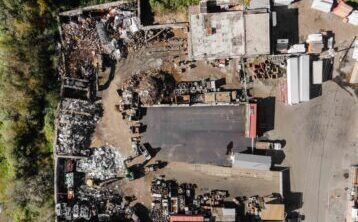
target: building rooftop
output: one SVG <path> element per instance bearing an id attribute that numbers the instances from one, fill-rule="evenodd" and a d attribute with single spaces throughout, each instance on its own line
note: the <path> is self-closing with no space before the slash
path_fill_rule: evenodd
<path id="1" fill-rule="evenodd" d="M 189 16 L 190 30 L 188 40 L 189 38 L 189 57 L 193 59 L 209 59 L 236 58 L 242 56 L 250 56 L 270 53 L 270 14 L 266 12 L 251 14 L 241 11 L 233 11 L 209 13 L 200 13 L 199 10 L 191 10 Z"/>
<path id="2" fill-rule="evenodd" d="M 243 12 L 239 11 L 233 11 L 235 12 L 215 13 L 209 13 L 193 14 L 189 16 L 190 26 L 190 31 L 189 35 L 190 43 L 190 56 L 199 59 L 204 59 L 234 57 L 245 54 L 244 33 L 244 25 Z"/>
<path id="3" fill-rule="evenodd" d="M 246 50 L 246 55 L 251 56 L 251 55 L 270 54 L 270 13 L 260 13 L 258 14 L 245 14 L 245 28 Z"/>

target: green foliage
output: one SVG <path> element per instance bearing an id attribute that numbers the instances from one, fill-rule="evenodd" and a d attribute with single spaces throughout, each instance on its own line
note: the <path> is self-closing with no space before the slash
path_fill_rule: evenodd
<path id="1" fill-rule="evenodd" d="M 188 6 L 195 5 L 199 4 L 199 0 L 151 0 L 149 1 L 152 8 L 161 12 L 170 11 L 182 10 L 187 8 Z"/>
<path id="2" fill-rule="evenodd" d="M 54 221 L 53 208 L 53 160 L 52 156 L 54 136 L 54 124 L 55 114 L 58 102 L 59 86 L 57 79 L 55 51 L 56 47 L 57 23 L 56 17 L 60 11 L 66 10 L 85 5 L 109 2 L 104 0 L 0 0 L 0 131 L 0 203 L 5 203 L 5 212 L 1 214 L 0 221 Z"/>

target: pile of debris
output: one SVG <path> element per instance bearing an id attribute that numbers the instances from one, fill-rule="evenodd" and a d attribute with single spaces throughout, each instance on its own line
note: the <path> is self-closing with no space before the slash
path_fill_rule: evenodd
<path id="1" fill-rule="evenodd" d="M 110 189 L 98 189 L 92 188 L 85 186 L 81 186 L 78 191 L 78 197 L 75 201 L 68 203 L 64 202 L 56 204 L 56 215 L 62 219 L 69 221 L 78 220 L 80 219 L 88 221 L 111 221 L 116 220 L 128 222 L 139 222 L 138 218 L 134 210 L 130 205 L 130 203 L 126 198 L 122 198 L 120 194 Z"/>
<path id="2" fill-rule="evenodd" d="M 102 108 L 101 104 L 80 100 L 66 98 L 61 101 L 57 122 L 57 133 L 56 152 L 60 154 L 81 155 L 86 156 L 90 154 L 88 148 L 90 144 L 90 140 L 91 134 L 95 131 L 96 124 L 99 120 L 102 112 Z"/>
<path id="3" fill-rule="evenodd" d="M 65 75 L 70 76 L 76 78 L 83 78 L 81 68 L 87 64 L 94 64 L 95 58 L 101 54 L 102 50 L 99 39 L 99 37 L 96 31 L 96 23 L 95 19 L 78 17 L 77 21 L 70 21 L 69 23 L 65 23 L 61 25 L 63 36 L 62 34 L 63 39 L 62 44 L 65 61 L 66 71 Z"/>
<path id="4" fill-rule="evenodd" d="M 124 82 L 122 87 L 123 91 L 130 91 L 136 93 L 139 97 L 140 102 L 145 105 L 151 105 L 159 103 L 166 100 L 167 98 L 172 96 L 173 91 L 175 87 L 175 82 L 174 78 L 170 75 L 159 70 L 150 70 L 146 72 L 141 72 L 137 74 L 133 75 L 129 79 Z"/>
<path id="5" fill-rule="evenodd" d="M 102 181 L 118 177 L 119 172 L 123 172 L 124 168 L 124 164 L 123 163 L 124 159 L 119 152 L 115 151 L 114 147 L 108 146 L 104 146 L 99 148 L 93 148 L 93 154 L 88 158 L 77 161 L 76 168 L 78 172 L 82 172 L 86 173 L 87 177 L 96 180 Z"/>
<path id="6" fill-rule="evenodd" d="M 174 214 L 189 214 L 193 213 L 196 214 L 200 213 L 200 206 L 193 203 L 200 203 L 197 201 L 195 201 L 195 191 L 196 185 L 194 184 L 184 183 L 180 184 L 174 180 L 165 180 L 164 177 L 158 177 L 153 179 L 151 188 L 152 198 L 152 208 L 151 217 L 154 222 L 160 222 L 169 220 L 169 215 Z"/>
<path id="7" fill-rule="evenodd" d="M 175 89 L 175 95 L 186 95 L 193 94 L 202 93 L 206 92 L 211 91 L 211 81 L 209 80 L 207 81 L 203 80 L 201 81 L 182 82 L 180 82 L 178 83 Z M 214 85 L 214 89 L 215 91 L 215 87 Z"/>
<path id="8" fill-rule="evenodd" d="M 197 198 L 202 206 L 218 207 L 222 207 L 224 205 L 224 201 L 229 195 L 228 191 L 224 190 L 213 190 L 209 193 L 204 193 L 203 195 L 199 195 Z"/>
<path id="9" fill-rule="evenodd" d="M 101 58 L 102 54 L 110 55 L 114 59 L 118 60 L 127 56 L 129 49 L 139 49 L 144 43 L 144 33 L 141 29 L 140 21 L 136 14 L 137 9 L 136 4 L 131 4 L 122 4 L 112 8 L 84 13 L 76 17 L 61 17 L 61 31 L 63 60 L 65 64 L 61 64 L 59 71 L 62 76 L 70 76 L 74 78 L 82 78 L 81 69 L 85 64 L 91 64 L 97 66 Z"/>
<path id="10" fill-rule="evenodd" d="M 144 33 L 141 29 L 140 21 L 135 12 L 127 9 L 114 8 L 109 11 L 106 17 L 101 20 L 101 21 L 106 28 L 106 32 L 108 33 L 108 37 L 113 40 L 116 40 L 118 44 L 125 44 L 128 49 L 132 49 L 134 51 L 140 48 L 144 45 Z"/>

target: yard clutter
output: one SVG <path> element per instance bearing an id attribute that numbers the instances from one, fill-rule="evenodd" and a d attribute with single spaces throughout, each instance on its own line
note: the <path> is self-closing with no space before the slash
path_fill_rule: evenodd
<path id="1" fill-rule="evenodd" d="M 124 159 L 120 153 L 110 146 L 104 146 L 97 148 L 93 148 L 93 153 L 90 157 L 86 159 L 82 159 L 77 162 L 76 168 L 78 172 L 82 172 L 86 173 L 88 178 L 91 178 L 95 180 L 100 180 L 102 181 L 118 177 L 121 170 L 123 173 L 124 167 L 123 163 Z"/>
<path id="2" fill-rule="evenodd" d="M 132 76 L 128 80 L 124 81 L 122 88 L 125 93 L 129 91 L 138 95 L 140 102 L 144 105 L 152 105 L 160 103 L 168 99 L 172 94 L 175 87 L 175 82 L 174 78 L 170 75 L 166 73 L 159 70 L 147 70 L 149 71 L 139 73 Z M 125 94 L 122 95 L 125 96 Z"/>
<path id="3" fill-rule="evenodd" d="M 86 156 L 90 153 L 88 149 L 90 141 L 90 136 L 94 131 L 97 122 L 100 118 L 102 108 L 100 104 L 88 102 L 88 101 L 79 100 L 66 98 L 62 100 L 59 111 L 58 118 L 56 152 L 59 154 L 82 155 Z"/>

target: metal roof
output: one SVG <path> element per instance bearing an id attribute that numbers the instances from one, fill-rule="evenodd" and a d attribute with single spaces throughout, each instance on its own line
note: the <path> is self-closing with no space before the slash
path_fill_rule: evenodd
<path id="1" fill-rule="evenodd" d="M 313 0 L 311 7 L 312 8 L 323 12 L 328 13 L 331 11 L 333 4 L 333 0 Z"/>
<path id="2" fill-rule="evenodd" d="M 235 153 L 234 156 L 232 165 L 233 167 L 244 168 L 254 169 L 261 170 L 269 170 L 271 166 L 271 156 L 266 156 L 249 154 L 239 153 Z"/>

